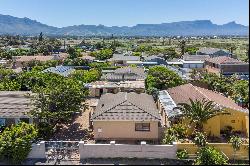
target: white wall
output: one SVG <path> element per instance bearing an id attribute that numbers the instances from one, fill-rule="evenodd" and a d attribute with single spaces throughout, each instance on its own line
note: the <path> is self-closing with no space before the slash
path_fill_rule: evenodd
<path id="1" fill-rule="evenodd" d="M 115 144 L 112 140 L 110 144 L 84 144 L 84 142 L 80 142 L 79 149 L 80 157 L 81 159 L 88 158 L 114 158 L 118 157 L 127 158 L 133 157 L 138 158 L 163 158 L 176 159 L 177 144 L 171 145 L 148 145 L 144 142 L 140 145 L 117 144 Z"/>
<path id="2" fill-rule="evenodd" d="M 38 144 L 32 144 L 32 149 L 29 154 L 27 158 L 32 159 L 32 158 L 35 159 L 44 159 L 46 158 L 45 153 L 45 141 L 42 141 Z"/>

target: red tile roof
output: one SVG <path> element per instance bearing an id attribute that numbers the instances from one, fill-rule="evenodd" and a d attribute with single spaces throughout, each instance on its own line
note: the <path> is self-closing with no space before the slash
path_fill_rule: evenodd
<path id="1" fill-rule="evenodd" d="M 205 98 L 205 99 L 209 101 L 213 101 L 217 104 L 223 107 L 244 112 L 249 113 L 249 110 L 246 110 L 236 104 L 233 100 L 222 95 L 217 92 L 210 90 L 198 87 L 191 84 L 183 84 L 185 85 L 178 86 L 167 90 L 170 95 L 175 102 L 176 104 L 183 103 L 190 103 L 189 99 L 195 100 L 199 100 L 200 101 Z"/>
<path id="2" fill-rule="evenodd" d="M 206 59 L 207 62 L 209 62 L 217 64 L 246 64 L 246 63 L 236 59 L 225 56 L 221 56 L 217 57 Z"/>

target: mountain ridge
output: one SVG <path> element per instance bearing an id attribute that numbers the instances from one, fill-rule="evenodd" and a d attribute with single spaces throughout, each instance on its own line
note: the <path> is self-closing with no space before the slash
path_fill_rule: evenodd
<path id="1" fill-rule="evenodd" d="M 88 25 L 82 24 L 63 27 L 60 28 L 41 23 L 36 20 L 33 20 L 26 17 L 22 18 L 15 17 L 8 15 L 4 15 L 0 14 L 0 34 L 23 35 L 36 35 L 42 32 L 47 35 L 57 35 L 92 36 L 96 36 L 98 35 L 103 36 L 107 36 L 113 34 L 119 36 L 177 36 L 194 36 L 217 35 L 249 35 L 249 26 L 238 24 L 234 21 L 229 22 L 225 24 L 219 25 L 215 24 L 210 20 L 181 21 L 177 22 L 154 24 L 137 24 L 133 26 L 106 26 L 101 24 L 97 25 Z"/>

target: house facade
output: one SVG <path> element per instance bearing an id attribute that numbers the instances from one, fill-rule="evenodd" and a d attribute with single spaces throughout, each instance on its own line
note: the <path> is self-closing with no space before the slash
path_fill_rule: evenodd
<path id="1" fill-rule="evenodd" d="M 108 93 L 129 92 L 144 93 L 145 91 L 145 82 L 143 81 L 127 81 L 115 82 L 101 81 L 97 81 L 85 85 L 85 87 L 89 89 L 89 96 L 92 97 L 99 97 L 103 94 Z"/>
<path id="2" fill-rule="evenodd" d="M 229 126 L 233 127 L 233 131 L 236 131 L 248 137 L 249 137 L 249 125 L 248 127 L 249 119 L 249 110 L 244 109 L 236 104 L 234 101 L 216 92 L 206 89 L 195 86 L 191 84 L 184 84 L 186 85 L 181 85 L 164 91 L 159 94 L 165 94 L 159 96 L 158 105 L 160 111 L 163 117 L 165 122 L 170 125 L 175 123 L 181 116 L 182 118 L 182 112 L 176 106 L 180 103 L 190 103 L 189 99 L 202 101 L 204 99 L 208 101 L 212 101 L 221 109 L 225 110 L 229 114 L 218 115 L 208 120 L 204 125 L 204 130 L 208 135 L 213 136 L 220 137 L 221 133 Z M 164 95 L 168 97 L 171 102 L 163 102 Z M 194 128 L 190 125 L 190 129 Z M 169 106 L 172 105 L 172 107 Z"/>
<path id="3" fill-rule="evenodd" d="M 232 58 L 224 56 L 222 56 L 220 57 L 210 58 L 205 61 L 205 65 L 208 72 L 210 72 L 223 75 L 225 76 L 229 76 L 234 74 L 245 75 L 249 75 L 249 63 L 243 62 L 239 60 Z"/>
<path id="4" fill-rule="evenodd" d="M 20 122 L 21 121 L 23 121 L 27 123 L 33 123 L 33 118 L 27 114 L 32 110 L 31 101 L 31 99 L 27 96 L 31 94 L 31 92 L 15 91 L 0 91 L 0 126 L 11 126 L 12 124 L 16 124 Z"/>
<path id="5" fill-rule="evenodd" d="M 109 93 L 102 95 L 95 110 L 94 111 L 91 118 L 93 125 L 94 139 L 97 140 L 127 140 L 138 141 L 145 140 L 158 141 L 159 135 L 159 126 L 161 126 L 161 118 L 155 104 L 152 96 L 144 93 L 139 94 L 135 93 L 120 92 L 116 94 L 111 94 Z"/>

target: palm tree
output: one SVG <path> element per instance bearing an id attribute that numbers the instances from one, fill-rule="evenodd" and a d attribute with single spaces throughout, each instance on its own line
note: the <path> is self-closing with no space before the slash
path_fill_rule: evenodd
<path id="1" fill-rule="evenodd" d="M 202 101 L 197 100 L 193 101 L 192 99 L 188 99 L 190 100 L 190 104 L 186 103 L 178 103 L 179 107 L 183 114 L 183 116 L 189 119 L 191 123 L 195 124 L 195 129 L 202 132 L 203 128 L 203 124 L 207 122 L 207 120 L 216 116 L 220 114 L 225 113 L 221 110 L 216 108 L 216 103 L 215 105 L 213 101 L 208 101 L 204 99 L 202 99 Z"/>

